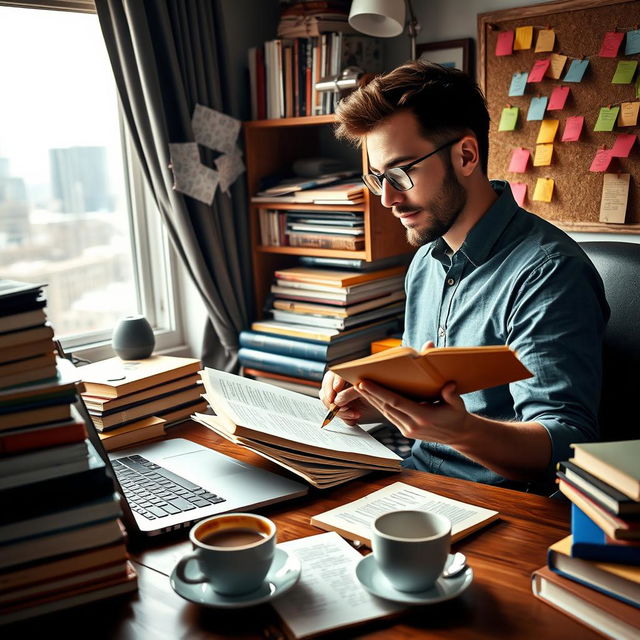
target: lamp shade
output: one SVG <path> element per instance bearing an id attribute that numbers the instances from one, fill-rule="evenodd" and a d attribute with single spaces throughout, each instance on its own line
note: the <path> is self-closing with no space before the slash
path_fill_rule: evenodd
<path id="1" fill-rule="evenodd" d="M 367 35 L 379 37 L 394 37 L 399 35 L 403 32 L 405 23 L 405 0 L 353 0 L 351 7 L 348 21 L 351 26 L 358 31 Z"/>

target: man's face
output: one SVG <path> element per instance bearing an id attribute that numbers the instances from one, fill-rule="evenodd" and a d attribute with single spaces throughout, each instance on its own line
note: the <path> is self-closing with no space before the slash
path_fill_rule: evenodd
<path id="1" fill-rule="evenodd" d="M 408 242 L 414 246 L 421 246 L 443 236 L 453 225 L 466 204 L 467 195 L 445 154 L 451 154 L 451 146 L 417 164 L 407 172 L 415 185 L 408 191 L 397 191 L 384 179 L 381 201 L 384 206 L 390 208 L 406 229 Z M 408 164 L 435 149 L 438 146 L 422 137 L 418 123 L 414 115 L 407 111 L 401 111 L 388 118 L 367 135 L 366 140 L 371 172 L 379 174 L 390 168 Z"/>

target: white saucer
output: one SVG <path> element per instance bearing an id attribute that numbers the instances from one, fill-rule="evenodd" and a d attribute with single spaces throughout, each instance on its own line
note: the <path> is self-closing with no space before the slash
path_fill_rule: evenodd
<path id="1" fill-rule="evenodd" d="M 418 592 L 405 592 L 395 589 L 379 569 L 372 553 L 360 560 L 356 568 L 356 576 L 365 589 L 374 595 L 395 602 L 412 605 L 421 605 L 442 602 L 456 597 L 466 590 L 473 580 L 473 571 L 469 566 L 457 576 L 450 578 L 440 577 L 432 587 L 424 591 Z M 453 555 L 449 554 L 447 565 L 452 561 Z"/>
<path id="2" fill-rule="evenodd" d="M 216 608 L 243 608 L 269 601 L 283 594 L 295 585 L 300 577 L 301 569 L 300 562 L 294 557 L 281 548 L 277 547 L 275 553 L 273 563 L 262 586 L 253 592 L 236 596 L 223 595 L 216 592 L 210 583 L 187 584 L 177 576 L 175 568 L 170 577 L 170 583 L 175 592 L 182 597 L 194 603 Z"/>

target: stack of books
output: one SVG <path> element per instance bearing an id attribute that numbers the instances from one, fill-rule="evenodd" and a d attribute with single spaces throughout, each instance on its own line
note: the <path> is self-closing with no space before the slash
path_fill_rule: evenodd
<path id="1" fill-rule="evenodd" d="M 19 359 L 15 362 L 33 362 L 33 370 L 21 367 L 20 383 L 12 386 L 4 384 L 0 391 L 0 503 L 3 509 L 0 524 L 0 624 L 5 624 L 137 589 L 136 575 L 127 558 L 118 496 L 104 463 L 87 438 L 86 424 L 74 405 L 78 398 L 78 377 L 75 367 L 68 360 L 56 359 L 50 326 L 40 325 L 46 329 L 46 337 L 29 342 L 21 342 L 22 334 L 32 330 L 28 326 L 0 334 L 3 338 L 12 333 L 18 337 L 17 345 L 41 344 L 33 350 L 41 355 Z M 44 306 L 43 287 L 2 282 L 0 286 L 0 306 L 2 325 L 14 327 L 32 312 L 41 320 Z M 52 364 L 42 367 L 37 363 L 43 353 Z M 24 310 L 24 303 L 29 299 L 36 309 Z"/>
<path id="2" fill-rule="evenodd" d="M 571 535 L 549 547 L 547 566 L 534 572 L 532 584 L 534 595 L 595 630 L 611 637 L 620 638 L 639 637 L 640 624 L 640 440 L 574 444 L 574 458 L 559 464 L 558 477 L 560 491 L 571 501 Z"/>
<path id="3" fill-rule="evenodd" d="M 316 395 L 325 371 L 333 364 L 368 354 L 371 342 L 398 330 L 404 311 L 404 265 L 369 271 L 326 269 L 300 266 L 275 271 L 275 281 L 271 289 L 272 297 L 269 309 L 272 319 L 252 323 L 250 331 L 241 331 L 239 359 L 246 373 L 259 379 L 272 378 L 274 383 L 294 390 Z"/>
<path id="4" fill-rule="evenodd" d="M 314 185 L 323 178 L 312 179 L 296 178 L 294 182 L 287 180 L 284 185 L 280 184 L 262 191 L 251 197 L 252 203 L 271 203 L 322 205 L 339 205 L 346 206 L 362 204 L 364 200 L 364 186 L 362 182 L 352 178 L 323 186 Z M 291 187 L 298 185 L 297 190 Z M 310 216 L 313 212 L 306 211 Z"/>
<path id="5" fill-rule="evenodd" d="M 201 411 L 207 404 L 201 397 L 201 390 L 197 373 L 202 366 L 198 359 L 156 355 L 139 361 L 124 361 L 117 357 L 83 366 L 78 371 L 84 386 L 82 396 L 104 446 L 109 451 L 146 440 L 164 435 L 165 427 L 187 419 L 195 411 Z"/>

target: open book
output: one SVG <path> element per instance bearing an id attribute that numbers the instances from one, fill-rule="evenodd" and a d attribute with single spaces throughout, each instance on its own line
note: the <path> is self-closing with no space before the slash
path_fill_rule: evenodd
<path id="1" fill-rule="evenodd" d="M 448 518 L 452 524 L 451 540 L 454 542 L 499 518 L 498 512 L 452 499 L 400 482 L 396 482 L 359 499 L 312 517 L 311 524 L 322 529 L 336 532 L 349 540 L 357 540 L 371 546 L 371 527 L 374 520 L 382 514 L 397 510 L 421 510 L 440 514 Z"/>
<path id="2" fill-rule="evenodd" d="M 352 427 L 337 418 L 325 429 L 320 428 L 327 409 L 319 399 L 217 370 L 207 368 L 200 373 L 206 392 L 205 397 L 217 415 L 195 414 L 193 419 L 233 442 L 249 449 L 302 477 L 316 487 L 325 488 L 337 485 L 375 470 L 400 470 L 401 458 L 359 427 Z"/>
<path id="3" fill-rule="evenodd" d="M 505 346 L 499 346 L 427 348 L 420 353 L 409 347 L 395 347 L 358 359 L 332 366 L 331 370 L 354 385 L 364 379 L 368 379 L 405 395 L 423 399 L 437 397 L 445 383 L 455 381 L 457 393 L 462 394 L 508 383 L 533 376 L 518 359 L 514 351 Z"/>

